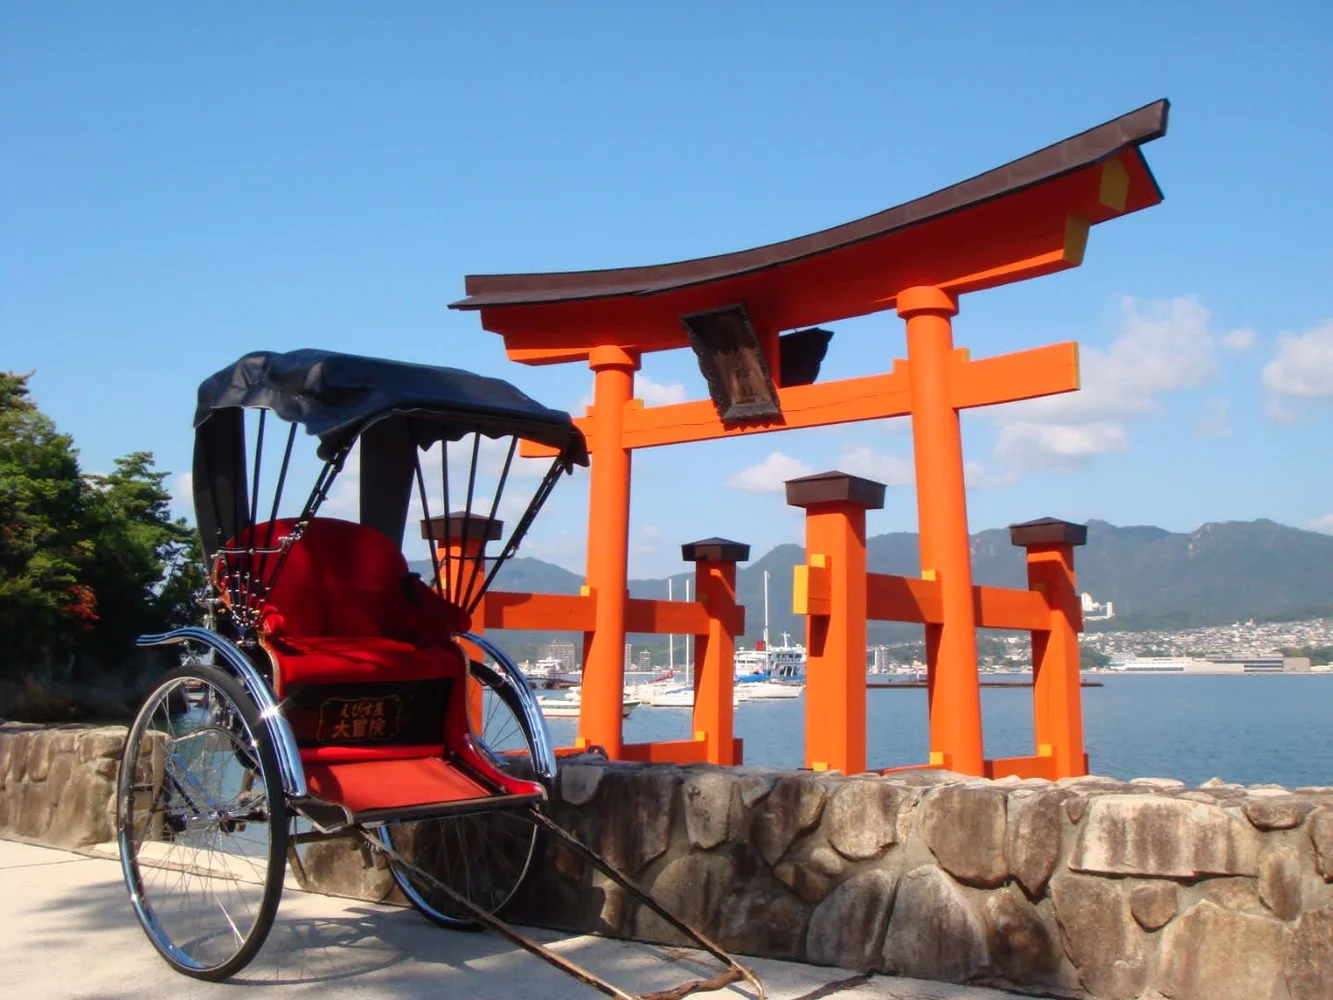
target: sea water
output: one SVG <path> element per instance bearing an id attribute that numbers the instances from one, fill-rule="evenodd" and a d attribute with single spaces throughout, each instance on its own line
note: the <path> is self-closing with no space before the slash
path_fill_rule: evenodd
<path id="1" fill-rule="evenodd" d="M 1214 777 L 1246 784 L 1333 785 L 1333 675 L 1163 676 L 1097 676 L 1104 686 L 1083 688 L 1084 725 L 1091 772 L 1126 780 L 1136 777 L 1171 777 L 1193 785 Z M 872 769 L 924 762 L 928 755 L 926 691 L 917 689 L 870 689 L 867 694 L 867 757 Z M 786 769 L 803 767 L 805 697 L 791 700 L 742 702 L 735 710 L 735 735 L 744 740 L 745 764 Z M 985 752 L 988 757 L 1026 756 L 1033 753 L 1031 688 L 982 688 Z M 627 743 L 689 739 L 690 710 L 640 707 L 623 724 Z M 548 722 L 557 746 L 573 745 L 575 720 L 553 719 Z"/>

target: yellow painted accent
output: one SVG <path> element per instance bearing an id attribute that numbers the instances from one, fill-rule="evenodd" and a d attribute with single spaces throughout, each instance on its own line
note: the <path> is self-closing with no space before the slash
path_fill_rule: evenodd
<path id="1" fill-rule="evenodd" d="M 575 738 L 575 747 L 579 749 L 584 749 L 590 746 L 589 740 L 584 737 L 580 736 Z"/>
<path id="2" fill-rule="evenodd" d="M 936 569 L 923 569 L 921 573 L 921 579 L 928 581 L 936 582 L 938 578 Z"/>
<path id="3" fill-rule="evenodd" d="M 1053 745 L 1051 744 L 1044 743 L 1037 746 L 1037 756 L 1042 757 L 1049 757 L 1053 756 Z"/>
<path id="4" fill-rule="evenodd" d="M 697 742 L 703 742 L 707 740 L 707 733 L 704 731 L 695 731 L 693 734 L 693 740 Z"/>
<path id="5" fill-rule="evenodd" d="M 1078 266 L 1082 264 L 1086 248 L 1090 224 L 1087 220 L 1069 213 L 1066 217 L 1066 222 L 1063 252 L 1063 260 L 1071 266 Z"/>
<path id="6" fill-rule="evenodd" d="M 971 361 L 970 349 L 965 347 L 960 347 L 955 349 L 954 354 L 958 361 L 962 363 L 967 363 Z"/>
<path id="7" fill-rule="evenodd" d="M 798 565 L 793 567 L 793 615 L 808 615 L 809 601 L 809 565 Z"/>
<path id="8" fill-rule="evenodd" d="M 585 584 L 580 587 L 580 596 L 584 597 L 588 597 L 592 595 L 592 588 L 588 585 Z"/>
<path id="9" fill-rule="evenodd" d="M 937 766 L 942 767 L 946 765 L 946 760 L 944 752 L 940 751 L 931 751 L 929 757 L 929 762 L 931 766 Z"/>
<path id="10" fill-rule="evenodd" d="M 1117 213 L 1125 211 L 1130 182 L 1129 173 L 1117 157 L 1105 163 L 1102 170 L 1099 187 L 1099 203 Z"/>
<path id="11" fill-rule="evenodd" d="M 1074 376 L 1075 384 L 1074 391 L 1081 389 L 1081 359 L 1078 344 L 1074 343 L 1073 347 L 1074 355 Z"/>
<path id="12" fill-rule="evenodd" d="M 818 772 L 828 771 L 830 769 L 828 763 L 821 761 L 812 761 L 811 766 L 811 770 Z"/>
<path id="13" fill-rule="evenodd" d="M 632 398 L 626 405 L 626 409 L 637 410 L 643 410 L 645 406 L 644 400 L 637 398 Z"/>
<path id="14" fill-rule="evenodd" d="M 811 555 L 808 561 L 808 565 L 818 568 L 826 568 L 828 564 L 827 555 L 822 553 L 816 553 Z"/>

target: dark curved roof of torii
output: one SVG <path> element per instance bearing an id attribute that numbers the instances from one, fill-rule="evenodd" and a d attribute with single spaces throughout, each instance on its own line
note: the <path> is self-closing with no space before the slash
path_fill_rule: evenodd
<path id="1" fill-rule="evenodd" d="M 963 182 L 906 203 L 845 224 L 790 240 L 726 254 L 658 265 L 585 271 L 512 274 L 470 275 L 465 278 L 466 298 L 451 304 L 451 308 L 470 309 L 534 305 L 652 295 L 729 279 L 827 253 L 957 212 L 1036 186 L 1111 158 L 1166 134 L 1169 102 L 1163 99 Z"/>

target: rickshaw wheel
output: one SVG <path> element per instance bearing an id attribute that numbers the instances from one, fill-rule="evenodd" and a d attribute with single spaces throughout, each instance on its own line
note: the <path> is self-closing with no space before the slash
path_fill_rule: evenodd
<path id="1" fill-rule="evenodd" d="M 526 810 L 500 810 L 411 823 L 387 824 L 379 833 L 390 848 L 490 914 L 498 914 L 517 894 L 545 843 L 542 831 Z M 480 719 L 474 721 L 474 733 L 496 767 L 526 780 L 543 782 L 542 772 L 532 765 L 537 754 L 545 753 L 545 772 L 554 774 L 554 757 L 529 729 L 519 702 L 521 695 L 487 664 L 471 661 L 471 673 L 482 688 Z M 443 892 L 390 862 L 391 873 L 408 899 L 426 918 L 451 929 L 477 930 L 477 922 Z"/>
<path id="2" fill-rule="evenodd" d="M 275 753 L 254 704 L 237 681 L 223 671 L 206 665 L 191 665 L 169 672 L 143 703 L 129 731 L 117 783 L 117 827 L 122 866 L 136 916 L 159 953 L 179 972 L 205 980 L 222 980 L 243 968 L 261 947 L 273 923 L 283 884 L 289 819 Z"/>

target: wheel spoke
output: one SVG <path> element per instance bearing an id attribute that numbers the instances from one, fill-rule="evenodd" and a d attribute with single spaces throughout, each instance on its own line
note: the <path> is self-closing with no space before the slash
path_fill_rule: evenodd
<path id="1" fill-rule="evenodd" d="M 211 667 L 186 668 L 162 683 L 141 708 L 127 740 L 118 797 L 120 842 L 132 901 L 147 934 L 164 957 L 181 971 L 204 978 L 223 978 L 246 964 L 269 930 L 280 891 L 286 839 L 286 811 L 270 752 L 268 765 L 256 742 L 257 712 L 227 675 Z"/>

